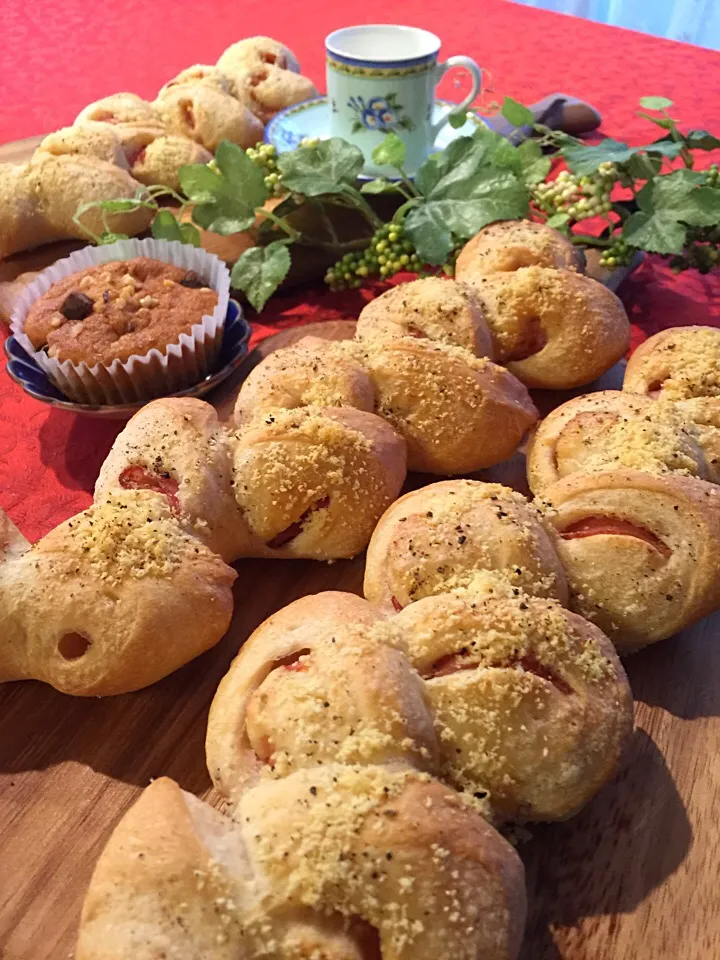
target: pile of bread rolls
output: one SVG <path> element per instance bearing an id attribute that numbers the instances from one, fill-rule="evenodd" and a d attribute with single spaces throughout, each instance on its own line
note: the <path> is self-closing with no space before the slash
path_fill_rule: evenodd
<path id="1" fill-rule="evenodd" d="M 173 955 L 293 959 L 310 956 L 347 960 L 516 960 L 526 919 L 522 863 L 497 830 L 503 823 L 565 819 L 578 811 L 617 770 L 633 728 L 631 691 L 612 642 L 624 654 L 667 636 L 720 606 L 720 492 L 712 482 L 718 428 L 720 332 L 697 327 L 665 331 L 648 341 L 629 363 L 623 390 L 576 399 L 555 410 L 537 429 L 528 454 L 530 483 L 544 497 L 534 504 L 507 487 L 470 480 L 443 481 L 409 493 L 391 506 L 378 523 L 368 548 L 363 599 L 336 592 L 305 597 L 273 615 L 248 639 L 217 691 L 209 716 L 206 749 L 209 772 L 228 809 L 225 817 L 165 779 L 150 785 L 116 828 L 98 862 L 83 906 L 77 960 Z"/>
<path id="2" fill-rule="evenodd" d="M 247 148 L 263 138 L 265 124 L 280 110 L 318 94 L 310 79 L 300 74 L 298 62 L 289 49 L 268 37 L 251 37 L 233 44 L 222 54 L 215 66 L 194 65 L 163 85 L 154 103 L 148 102 L 133 93 L 118 93 L 91 104 L 81 111 L 73 125 L 49 135 L 42 141 L 27 164 L 0 164 L 0 259 L 45 243 L 88 236 L 72 220 L 82 203 L 134 197 L 142 185 L 160 184 L 179 189 L 178 169 L 185 164 L 207 163 L 221 141 L 228 140 Z M 149 210 L 106 214 L 109 230 L 134 235 L 148 228 L 153 213 Z M 104 232 L 100 211 L 88 211 L 86 224 L 95 234 Z"/>

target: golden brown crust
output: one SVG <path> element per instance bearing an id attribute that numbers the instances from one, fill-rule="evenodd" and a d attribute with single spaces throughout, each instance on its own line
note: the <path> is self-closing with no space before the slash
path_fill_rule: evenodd
<path id="1" fill-rule="evenodd" d="M 362 342 L 413 336 L 465 348 L 475 356 L 493 358 L 492 341 L 479 304 L 469 287 L 458 282 L 437 277 L 423 279 L 393 287 L 366 305 L 361 312 L 356 326 L 356 339 Z"/>
<path id="2" fill-rule="evenodd" d="M 284 777 L 300 768 L 316 768 L 332 762 L 369 765 L 403 762 L 433 773 L 439 769 L 438 744 L 431 717 L 425 705 L 422 682 L 401 653 L 375 639 L 371 629 L 380 617 L 367 602 L 346 593 L 323 593 L 294 602 L 261 625 L 246 642 L 219 687 L 211 706 L 206 745 L 208 766 L 217 788 L 234 802 L 249 785 L 261 778 Z"/>
<path id="3" fill-rule="evenodd" d="M 364 586 L 365 597 L 384 611 L 392 612 L 422 598 L 470 585 L 482 571 L 496 572 L 508 580 L 511 586 L 540 597 L 553 597 L 565 603 L 567 599 L 565 576 L 555 548 L 556 539 L 552 527 L 544 523 L 535 507 L 517 492 L 500 485 L 468 480 L 439 482 L 407 494 L 391 506 L 379 521 L 368 547 Z"/>
<path id="4" fill-rule="evenodd" d="M 462 591 L 421 599 L 376 628 L 376 635 L 401 650 L 424 679 L 423 689 L 439 735 L 441 747 L 441 777 L 457 789 L 488 799 L 495 814 L 505 820 L 563 820 L 576 813 L 614 774 L 633 728 L 632 699 L 627 679 L 610 641 L 595 626 L 562 608 L 558 602 L 524 595 L 478 597 L 474 592 Z"/>
<path id="5" fill-rule="evenodd" d="M 234 410 L 235 424 L 242 426 L 277 409 L 296 409 L 314 405 L 328 407 L 350 407 L 372 413 L 374 407 L 374 394 L 372 384 L 364 368 L 352 355 L 352 347 L 345 342 L 335 342 L 316 337 L 304 337 L 293 345 L 272 352 L 251 372 L 242 385 Z"/>
<path id="6" fill-rule="evenodd" d="M 566 477 L 544 491 L 546 516 L 560 534 L 558 550 L 569 580 L 572 608 L 601 627 L 623 654 L 672 635 L 720 606 L 720 489 L 704 481 L 675 475 L 655 475 L 629 470 Z"/>
<path id="7" fill-rule="evenodd" d="M 405 477 L 405 443 L 388 424 L 372 414 L 348 408 L 307 408 L 270 413 L 242 432 L 236 439 L 234 462 L 235 495 L 251 531 L 265 546 L 252 555 L 328 559 L 353 556 L 365 547 L 380 516 L 398 494 Z"/>
<path id="8" fill-rule="evenodd" d="M 201 322 L 204 315 L 211 314 L 218 302 L 218 295 L 209 287 L 194 288 L 183 285 L 189 271 L 165 262 L 140 257 L 125 261 L 115 261 L 87 268 L 67 276 L 54 284 L 32 304 L 25 319 L 24 330 L 36 349 L 47 347 L 48 355 L 61 362 L 67 360 L 92 366 L 97 363 L 111 364 L 116 358 L 124 362 L 132 355 L 146 355 L 152 348 L 164 352 L 170 343 L 177 343 L 182 333 L 189 334 L 194 324 Z M 68 297 L 85 300 L 80 315 L 67 302 Z"/>
<path id="9" fill-rule="evenodd" d="M 511 271 L 532 265 L 562 270 L 575 270 L 582 273 L 585 263 L 584 253 L 557 231 L 543 224 L 522 220 L 499 221 L 486 226 L 465 245 L 457 258 L 455 275 L 460 280 Z"/>
<path id="10" fill-rule="evenodd" d="M 711 480 L 711 471 L 702 448 L 698 429 L 672 404 L 618 391 L 602 391 L 571 400 L 555 409 L 539 424 L 530 441 L 527 452 L 527 473 L 529 486 L 535 494 L 539 494 L 558 479 L 573 473 L 591 473 L 628 468 L 659 474 L 674 473 Z"/>
<path id="11" fill-rule="evenodd" d="M 196 64 L 183 70 L 164 84 L 159 91 L 156 100 L 161 100 L 169 91 L 178 86 L 189 84 L 205 83 L 225 93 L 230 93 L 230 82 L 226 75 L 216 66 L 200 64 Z"/>
<path id="12" fill-rule="evenodd" d="M 219 424 L 216 411 L 210 404 L 191 398 L 153 400 L 138 411 L 117 438 L 101 468 L 95 487 L 95 501 L 125 489 L 152 489 L 169 494 L 168 501 L 176 517 L 188 531 L 227 562 L 233 562 L 251 548 L 253 540 L 235 499 L 232 484 L 232 448 L 228 437 Z"/>
<path id="13" fill-rule="evenodd" d="M 637 347 L 628 361 L 622 390 L 675 401 L 703 397 L 720 397 L 720 330 L 706 326 L 688 326 L 666 329 L 649 338 Z"/>
<path id="14" fill-rule="evenodd" d="M 407 440 L 408 469 L 443 475 L 469 473 L 500 462 L 512 454 L 537 418 L 537 412 L 524 386 L 504 369 L 488 360 L 476 358 L 461 348 L 408 337 L 367 344 L 364 361 L 376 392 L 376 410 Z"/>
<path id="15" fill-rule="evenodd" d="M 195 82 L 171 87 L 155 105 L 163 121 L 171 132 L 194 140 L 211 152 L 215 151 L 222 141 L 229 140 L 244 148 L 250 147 L 263 138 L 263 124 L 242 102 L 212 85 L 202 82 Z"/>
<path id="16" fill-rule="evenodd" d="M 128 163 L 122 147 L 122 142 L 116 131 L 110 124 L 89 121 L 79 125 L 63 128 L 45 137 L 38 146 L 30 162 L 36 161 L 42 154 L 61 155 L 83 155 L 93 157 L 113 164 L 124 169 L 128 169 Z"/>
<path id="17" fill-rule="evenodd" d="M 23 648 L 3 647 L 2 654 L 12 660 L 0 669 L 8 679 L 37 678 L 64 692 L 82 696 L 103 696 L 136 690 L 157 681 L 217 643 L 227 629 L 232 613 L 232 586 L 237 574 L 194 538 L 187 535 L 173 518 L 164 496 L 144 491 L 125 491 L 107 498 L 56 528 L 28 552 L 0 567 L 0 606 L 11 620 L 22 627 Z"/>
<path id="18" fill-rule="evenodd" d="M 708 397 L 696 397 L 675 401 L 674 405 L 679 414 L 685 421 L 693 426 L 696 433 L 697 440 L 704 453 L 708 471 L 708 479 L 715 483 L 720 483 L 720 396 L 710 396 Z"/>
<path id="19" fill-rule="evenodd" d="M 529 387 L 567 389 L 590 383 L 608 369 L 624 355 L 629 345 L 630 327 L 624 308 L 618 298 L 600 283 L 571 271 L 562 271 L 533 266 L 485 277 L 468 275 L 462 277 L 473 289 L 480 301 L 493 338 L 496 358 Z"/>
<path id="20" fill-rule="evenodd" d="M 400 960 L 435 960 L 445 950 L 456 960 L 516 960 L 525 917 L 523 870 L 517 854 L 478 814 L 438 783 L 407 771 L 333 766 L 317 771 L 301 771 L 281 782 L 262 784 L 244 794 L 234 824 L 165 779 L 154 782 L 116 828 L 96 868 L 83 910 L 77 960 L 120 960 L 130 955 L 142 960 L 157 960 L 159 946 L 178 960 L 229 960 L 240 956 L 255 960 L 271 954 L 281 960 L 321 957 L 331 960 L 357 960 L 368 955 L 362 944 L 374 943 L 377 955 Z"/>
<path id="21" fill-rule="evenodd" d="M 154 106 L 133 93 L 125 92 L 111 95 L 94 102 L 88 105 L 80 111 L 74 122 L 79 125 L 88 122 L 99 122 L 118 126 L 123 124 L 146 125 L 156 125 L 160 123 L 160 117 Z"/>
<path id="22" fill-rule="evenodd" d="M 131 172 L 132 176 L 141 183 L 148 185 L 161 184 L 180 191 L 181 187 L 178 172 L 180 167 L 190 164 L 207 164 L 212 158 L 212 154 L 202 146 L 193 140 L 180 136 L 167 135 L 148 139 L 147 144 L 131 152 L 129 157 L 132 161 Z"/>

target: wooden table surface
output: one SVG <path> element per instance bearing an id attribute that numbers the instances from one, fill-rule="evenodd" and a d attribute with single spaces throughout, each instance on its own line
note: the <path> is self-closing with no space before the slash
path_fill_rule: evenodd
<path id="1" fill-rule="evenodd" d="M 636 700 L 637 729 L 622 772 L 576 817 L 564 824 L 534 826 L 520 850 L 527 869 L 529 917 L 521 960 L 718 960 L 720 953 L 720 613 L 673 638 L 633 656 L 626 664 Z M 36 682 L 0 686 L 0 959 L 5 960 L 64 960 L 72 956 L 80 906 L 95 862 L 115 824 L 152 778 L 167 774 L 185 788 L 220 806 L 205 768 L 204 741 L 208 709 L 217 685 L 242 642 L 264 618 L 299 596 L 328 589 L 361 592 L 363 557 L 330 565 L 296 561 L 247 560 L 237 564 L 236 611 L 228 636 L 214 649 L 165 680 L 139 693 L 105 699 L 72 699 Z M 522 474 L 522 457 L 492 475 L 507 482 Z M 227 387 L 217 400 L 226 413 L 237 385 Z M 266 340 L 260 350 L 273 349 Z"/>

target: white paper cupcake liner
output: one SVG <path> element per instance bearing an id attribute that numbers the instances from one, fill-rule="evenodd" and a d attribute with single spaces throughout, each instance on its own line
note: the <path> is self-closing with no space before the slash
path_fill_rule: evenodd
<path id="1" fill-rule="evenodd" d="M 12 314 L 11 328 L 20 344 L 62 392 L 76 402 L 99 404 L 128 403 L 171 394 L 191 386 L 211 373 L 221 346 L 230 290 L 230 273 L 225 263 L 206 251 L 180 242 L 151 239 L 126 239 L 109 245 L 86 247 L 55 263 L 40 274 L 22 293 Z M 24 331 L 24 323 L 32 303 L 49 290 L 52 285 L 69 275 L 109 261 L 130 260 L 137 257 L 145 257 L 162 261 L 198 273 L 218 295 L 218 302 L 212 314 L 206 315 L 192 326 L 190 334 L 181 333 L 177 342 L 169 345 L 164 351 L 154 348 L 144 355 L 133 355 L 124 362 L 116 358 L 111 365 L 61 362 L 34 348 Z"/>

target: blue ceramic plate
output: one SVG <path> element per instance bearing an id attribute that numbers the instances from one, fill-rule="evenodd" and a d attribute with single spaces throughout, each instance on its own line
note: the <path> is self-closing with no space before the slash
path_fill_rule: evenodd
<path id="1" fill-rule="evenodd" d="M 110 419 L 126 419 L 149 401 L 141 401 L 117 405 L 94 405 L 77 403 L 69 400 L 54 386 L 45 373 L 19 344 L 12 334 L 5 342 L 5 351 L 8 357 L 7 370 L 9 376 L 31 396 L 54 407 L 74 413 L 83 414 Z M 229 377 L 245 358 L 251 333 L 250 325 L 237 302 L 229 300 L 221 348 L 217 363 L 217 369 L 198 383 L 182 391 L 172 394 L 173 397 L 202 397 Z"/>
<path id="2" fill-rule="evenodd" d="M 267 125 L 265 131 L 265 141 L 274 146 L 279 153 L 296 149 L 303 139 L 309 137 L 329 138 L 330 111 L 327 97 L 319 97 L 305 101 L 281 111 Z M 453 129 L 448 123 L 441 129 L 432 149 L 438 151 L 444 150 L 451 142 L 459 137 L 471 135 L 478 125 L 484 122 L 474 113 L 468 111 L 468 118 L 462 127 Z M 458 105 L 449 101 L 436 99 L 431 122 L 436 123 L 453 107 Z M 363 174 L 359 179 L 365 180 L 374 179 Z"/>

